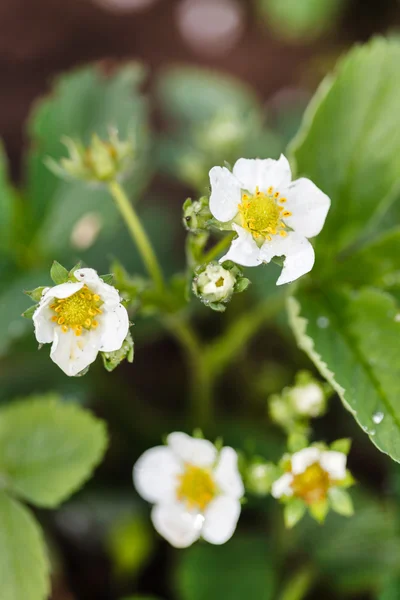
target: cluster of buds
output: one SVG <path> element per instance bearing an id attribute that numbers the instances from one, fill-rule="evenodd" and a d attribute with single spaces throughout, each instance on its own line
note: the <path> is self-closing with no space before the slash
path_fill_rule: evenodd
<path id="1" fill-rule="evenodd" d="M 247 289 L 251 281 L 244 277 L 240 269 L 233 262 L 227 261 L 221 264 L 214 262 L 199 267 L 195 272 L 192 284 L 192 289 L 194 293 L 205 305 L 218 312 L 222 312 L 226 309 L 226 305 L 231 299 L 234 293 L 240 293 Z"/>
<path id="2" fill-rule="evenodd" d="M 89 182 L 105 183 L 121 178 L 131 170 L 134 154 L 134 146 L 132 140 L 121 141 L 116 130 L 111 128 L 108 140 L 103 140 L 96 134 L 92 135 L 91 143 L 87 146 L 80 141 L 65 137 L 62 140 L 69 153 L 69 158 L 62 158 L 58 163 L 49 157 L 46 165 L 57 175 L 63 178 L 81 180 Z"/>
<path id="3" fill-rule="evenodd" d="M 330 386 L 317 380 L 308 371 L 301 371 L 296 375 L 295 384 L 291 387 L 284 388 L 281 394 L 275 394 L 270 397 L 268 403 L 270 416 L 272 421 L 280 426 L 286 431 L 290 433 L 296 430 L 303 430 L 307 428 L 308 419 L 319 417 L 326 413 L 327 401 L 333 391 Z"/>

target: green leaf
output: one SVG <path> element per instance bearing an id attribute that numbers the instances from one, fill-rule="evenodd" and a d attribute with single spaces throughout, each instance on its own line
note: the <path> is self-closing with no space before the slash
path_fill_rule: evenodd
<path id="1" fill-rule="evenodd" d="M 19 503 L 0 491 L 0 562 L 1 596 L 2 600 L 47 600 L 50 589 L 49 568 L 43 537 L 39 527 L 29 511 Z"/>
<path id="2" fill-rule="evenodd" d="M 354 513 L 354 509 L 351 497 L 349 493 L 338 487 L 329 489 L 329 498 L 332 509 L 339 514 L 345 516 L 352 516 Z"/>
<path id="3" fill-rule="evenodd" d="M 37 397 L 10 405 L 0 411 L 0 472 L 5 481 L 6 486 L 16 494 L 40 507 L 55 507 L 80 487 L 89 477 L 104 454 L 107 438 L 104 424 L 88 412 L 73 404 L 63 404 L 56 395 L 44 398 Z"/>
<path id="4" fill-rule="evenodd" d="M 400 283 L 400 227 L 396 227 L 384 233 L 378 237 L 364 244 L 349 256 L 333 264 L 334 274 L 331 275 L 337 280 L 347 282 L 355 287 L 365 285 L 373 285 L 379 287 L 385 287 L 389 288 L 393 285 Z"/>
<path id="5" fill-rule="evenodd" d="M 56 261 L 54 261 L 51 268 L 50 274 L 51 278 L 56 285 L 58 285 L 67 282 L 69 277 L 69 273 L 68 270 L 59 263 Z"/>
<path id="6" fill-rule="evenodd" d="M 369 287 L 358 292 L 338 291 L 327 289 L 322 292 L 301 293 L 288 301 L 289 320 L 299 345 L 308 355 L 322 374 L 330 383 L 360 425 L 379 449 L 388 454 L 396 461 L 400 461 L 400 408 L 399 401 L 400 323 L 398 319 L 398 309 L 395 300 L 388 294 Z"/>
<path id="7" fill-rule="evenodd" d="M 397 577 L 397 579 L 390 580 L 384 588 L 381 594 L 379 595 L 378 600 L 398 600 L 399 595 L 400 583 L 400 577 Z"/>
<path id="8" fill-rule="evenodd" d="M 56 81 L 50 96 L 37 104 L 29 122 L 29 127 L 32 143 L 28 159 L 28 193 L 32 210 L 32 223 L 37 231 L 35 241 L 49 255 L 65 256 L 72 251 L 71 231 L 78 221 L 89 213 L 97 215 L 101 223 L 101 239 L 113 233 L 119 222 L 119 216 L 107 190 L 101 187 L 88 186 L 83 183 L 64 182 L 57 177 L 45 166 L 46 156 L 56 160 L 66 156 L 66 150 L 60 139 L 65 136 L 88 143 L 94 133 L 103 139 L 107 139 L 110 126 L 117 129 L 122 140 L 129 136 L 133 137 L 136 143 L 134 168 L 125 183 L 131 199 L 136 198 L 147 182 L 150 174 L 148 157 L 149 145 L 146 105 L 139 91 L 139 87 L 143 79 L 143 70 L 140 65 L 130 65 L 116 71 L 108 77 L 95 67 L 88 67 L 64 75 Z"/>
<path id="9" fill-rule="evenodd" d="M 291 498 L 284 507 L 284 518 L 285 526 L 289 529 L 293 527 L 301 520 L 304 515 L 306 511 L 306 505 L 302 499 L 296 498 Z"/>
<path id="10" fill-rule="evenodd" d="M 338 15 L 344 4 L 344 0 L 300 0 L 258 0 L 259 9 L 266 20 L 270 28 L 278 34 L 291 41 L 301 41 L 313 39 L 317 37 L 332 26 L 332 22 Z"/>
<path id="11" fill-rule="evenodd" d="M 225 545 L 219 546 L 197 544 L 183 553 L 177 572 L 177 594 L 179 600 L 204 600 L 205 598 L 216 599 L 243 600 L 243 598 L 255 598 L 259 600 L 274 600 L 276 590 L 276 569 L 274 563 L 275 552 L 273 548 L 269 547 L 267 537 L 263 535 L 253 536 L 236 535 Z"/>
<path id="12" fill-rule="evenodd" d="M 240 81 L 221 73 L 193 67 L 173 67 L 163 72 L 157 83 L 157 92 L 162 104 L 165 113 L 174 119 L 188 121 L 198 121 L 210 119 L 219 111 L 223 110 L 227 112 L 233 109 L 240 115 L 259 110 L 259 103 L 253 91 Z"/>
<path id="13" fill-rule="evenodd" d="M 373 214 L 383 212 L 395 198 L 400 182 L 400 113 L 398 109 L 398 100 L 400 92 L 400 45 L 398 41 L 378 38 L 363 46 L 354 48 L 338 65 L 336 75 L 323 81 L 305 115 L 301 129 L 293 142 L 291 150 L 297 166 L 297 174 L 307 176 L 331 198 L 332 205 L 323 230 L 318 239 L 317 246 L 323 246 L 330 256 L 356 239 L 368 224 L 375 229 L 377 217 Z"/>

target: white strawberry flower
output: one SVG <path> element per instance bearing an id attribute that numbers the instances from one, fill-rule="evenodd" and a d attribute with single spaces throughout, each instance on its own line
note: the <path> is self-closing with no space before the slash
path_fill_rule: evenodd
<path id="1" fill-rule="evenodd" d="M 128 333 L 129 327 L 128 311 L 121 305 L 121 300 L 117 290 L 103 281 L 93 269 L 83 268 L 73 272 L 77 282 L 69 281 L 44 290 L 38 307 L 33 316 L 36 339 L 41 344 L 52 343 L 50 358 L 69 376 L 75 376 L 96 360 L 99 351 L 112 352 L 120 349 Z"/>
<path id="2" fill-rule="evenodd" d="M 319 416 L 325 407 L 325 395 L 322 386 L 318 383 L 312 381 L 304 385 L 298 385 L 292 388 L 290 392 L 290 398 L 297 413 L 302 416 L 306 416 L 315 417 Z"/>
<path id="3" fill-rule="evenodd" d="M 134 484 L 139 494 L 146 500 L 154 504 L 151 515 L 155 529 L 173 546 L 179 548 L 188 547 L 201 537 L 212 544 L 222 544 L 229 540 L 235 531 L 241 510 L 240 500 L 244 493 L 244 486 L 237 467 L 237 453 L 230 447 L 223 447 L 220 451 L 208 440 L 193 438 L 184 433 L 174 432 L 167 437 L 167 446 L 157 446 L 146 451 L 137 461 L 133 470 Z"/>
<path id="4" fill-rule="evenodd" d="M 330 199 L 309 179 L 301 178 L 292 182 L 291 169 L 288 161 L 282 154 L 279 160 L 267 159 L 239 159 L 235 164 L 232 172 L 225 167 L 213 167 L 209 173 L 211 186 L 210 211 L 219 222 L 231 222 L 231 228 L 239 235 L 232 243 L 228 252 L 220 261 L 230 260 L 240 265 L 251 267 L 270 262 L 274 257 L 285 257 L 282 272 L 276 285 L 290 283 L 308 272 L 313 268 L 315 257 L 313 248 L 308 239 L 318 235 L 322 229 L 330 206 Z"/>
<path id="5" fill-rule="evenodd" d="M 294 496 L 302 498 L 307 504 L 313 504 L 325 499 L 330 488 L 335 486 L 346 478 L 346 468 L 347 456 L 341 452 L 330 450 L 322 450 L 316 447 L 310 447 L 300 450 L 292 455 L 290 463 L 290 470 L 284 474 L 273 483 L 271 492 L 273 497 L 277 498 Z"/>

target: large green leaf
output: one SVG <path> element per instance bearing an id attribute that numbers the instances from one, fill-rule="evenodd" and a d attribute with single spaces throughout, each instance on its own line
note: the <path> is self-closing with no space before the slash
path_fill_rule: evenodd
<path id="1" fill-rule="evenodd" d="M 159 78 L 157 84 L 157 90 L 164 112 L 169 116 L 177 120 L 194 121 L 199 121 L 212 118 L 220 111 L 228 112 L 234 110 L 236 114 L 243 115 L 259 110 L 259 103 L 253 91 L 240 81 L 221 73 L 204 69 L 189 67 L 174 67 L 164 71 Z"/>
<path id="2" fill-rule="evenodd" d="M 88 412 L 73 404 L 63 404 L 56 396 L 44 398 L 37 397 L 10 405 L 0 410 L 0 473 L 8 489 L 38 506 L 47 507 L 56 506 L 81 486 L 90 475 L 103 456 L 107 439 L 104 424 Z"/>
<path id="3" fill-rule="evenodd" d="M 273 560 L 274 555 L 265 536 L 244 536 L 236 535 L 229 543 L 221 547 L 208 545 L 197 544 L 184 553 L 178 568 L 177 577 L 178 596 L 180 600 L 219 600 L 223 599 L 236 600 L 241 600 L 245 598 L 261 600 L 271 600 L 275 598 L 276 576 L 276 571 Z"/>
<path id="4" fill-rule="evenodd" d="M 395 460 L 400 462 L 400 407 L 399 384 L 400 348 L 400 324 L 398 306 L 391 295 L 373 288 L 367 288 L 357 292 L 325 290 L 318 292 L 301 292 L 288 300 L 288 307 L 290 323 L 299 345 L 309 356 L 321 373 L 332 385 L 344 403 L 376 446 Z"/>
<path id="5" fill-rule="evenodd" d="M 60 139 L 64 136 L 81 139 L 85 142 L 89 141 L 94 132 L 106 139 L 109 127 L 117 127 L 121 140 L 132 134 L 136 141 L 134 169 L 126 185 L 132 198 L 141 190 L 148 177 L 148 148 L 147 109 L 138 89 L 143 77 L 141 66 L 126 66 L 108 78 L 93 66 L 62 76 L 55 84 L 52 95 L 39 103 L 31 118 L 29 129 L 33 143 L 28 158 L 28 173 L 27 190 L 32 210 L 30 227 L 37 230 L 35 241 L 39 247 L 44 247 L 47 253 L 66 252 L 70 246 L 70 233 L 75 224 L 85 213 L 94 212 L 100 215 L 104 233 L 112 231 L 117 221 L 118 216 L 108 192 L 102 188 L 89 187 L 83 183 L 64 182 L 55 176 L 43 162 L 49 156 L 56 160 L 68 154 Z"/>
<path id="6" fill-rule="evenodd" d="M 1 596 L 2 600 L 47 600 L 49 591 L 49 568 L 44 543 L 40 529 L 29 511 L 18 502 L 12 499 L 1 491 L 0 496 L 0 568 Z"/>
<path id="7" fill-rule="evenodd" d="M 383 212 L 395 198 L 400 182 L 400 113 L 398 109 L 398 101 L 400 93 L 400 42 L 395 40 L 376 39 L 367 45 L 355 48 L 339 63 L 336 76 L 327 78 L 321 85 L 305 115 L 302 126 L 292 145 L 293 159 L 297 166 L 297 174 L 309 177 L 332 198 L 332 205 L 324 229 L 317 242 L 318 246 L 324 245 L 330 255 L 337 249 L 341 249 L 360 235 L 368 225 L 373 229 L 377 220 L 376 211 Z"/>
<path id="8" fill-rule="evenodd" d="M 374 285 L 380 287 L 390 287 L 400 283 L 400 227 L 395 227 L 362 246 L 348 256 L 341 258 L 327 267 L 332 269 L 330 273 L 324 273 L 324 278 L 333 277 L 337 280 L 347 282 L 353 286 L 367 285 Z"/>

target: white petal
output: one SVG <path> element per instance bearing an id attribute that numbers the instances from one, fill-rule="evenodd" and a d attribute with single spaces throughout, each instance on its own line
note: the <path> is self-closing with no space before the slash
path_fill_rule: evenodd
<path id="1" fill-rule="evenodd" d="M 261 264 L 260 254 L 260 250 L 250 233 L 243 228 L 233 223 L 232 227 L 238 234 L 238 238 L 232 241 L 231 245 L 226 255 L 219 260 L 220 264 L 227 260 L 230 260 L 243 266 L 253 267 Z"/>
<path id="2" fill-rule="evenodd" d="M 83 269 L 79 269 L 74 272 L 74 276 L 80 281 L 87 285 L 92 292 L 98 294 L 105 305 L 110 308 L 114 308 L 120 304 L 120 296 L 118 290 L 112 286 L 104 282 L 98 275 L 94 269 L 86 268 Z"/>
<path id="3" fill-rule="evenodd" d="M 271 241 L 266 241 L 260 249 L 260 258 L 265 262 L 269 263 L 274 256 L 285 256 L 284 265 L 280 276 L 277 281 L 277 285 L 289 283 L 297 279 L 312 270 L 315 260 L 315 255 L 314 250 L 311 244 L 305 237 L 293 232 L 288 232 L 286 237 L 282 237 L 278 235 L 273 236 Z"/>
<path id="4" fill-rule="evenodd" d="M 238 469 L 238 457 L 236 451 L 230 447 L 223 447 L 220 453 L 218 464 L 214 471 L 214 478 L 221 491 L 228 496 L 238 499 L 242 497 L 244 493 L 244 489 L 243 482 Z"/>
<path id="5" fill-rule="evenodd" d="M 254 194 L 257 186 L 261 192 L 266 192 L 270 186 L 276 189 L 287 188 L 291 181 L 291 173 L 290 166 L 285 156 L 282 154 L 278 160 L 270 159 L 239 159 L 235 164 L 233 170 L 234 174 L 241 184 L 243 188 Z"/>
<path id="6" fill-rule="evenodd" d="M 192 545 L 200 536 L 204 521 L 204 517 L 200 514 L 195 512 L 190 512 L 181 504 L 167 504 L 155 505 L 152 510 L 151 516 L 153 524 L 158 533 L 162 536 L 173 546 L 177 548 L 183 548 Z"/>
<path id="7" fill-rule="evenodd" d="M 210 543 L 219 545 L 225 543 L 232 537 L 237 525 L 241 510 L 241 505 L 239 500 L 227 496 L 221 495 L 210 503 L 204 513 L 205 520 L 201 534 L 204 539 Z"/>
<path id="8" fill-rule="evenodd" d="M 290 473 L 284 473 L 279 479 L 275 481 L 272 485 L 271 493 L 274 498 L 279 498 L 283 496 L 288 496 L 288 497 L 293 495 L 293 490 L 291 486 L 293 479 L 293 475 Z"/>
<path id="9" fill-rule="evenodd" d="M 310 466 L 320 460 L 321 453 L 319 449 L 314 447 L 305 448 L 292 455 L 291 462 L 291 469 L 292 473 L 296 475 L 302 473 Z"/>
<path id="10" fill-rule="evenodd" d="M 55 326 L 51 319 L 54 313 L 49 307 L 47 303 L 38 306 L 32 317 L 34 325 L 35 331 L 35 335 L 38 342 L 42 344 L 46 343 L 50 343 L 53 341 L 54 337 Z"/>
<path id="11" fill-rule="evenodd" d="M 84 331 L 81 336 L 76 336 L 72 329 L 64 333 L 57 327 L 54 332 L 54 339 L 51 350 L 50 357 L 64 372 L 67 376 L 75 376 L 96 360 L 98 352 L 98 346 L 99 338 L 95 331 Z"/>
<path id="12" fill-rule="evenodd" d="M 311 181 L 305 178 L 300 178 L 289 185 L 282 193 L 288 200 L 284 208 L 291 212 L 293 216 L 284 218 L 284 221 L 295 231 L 308 238 L 318 235 L 322 229 L 331 203 L 329 197 L 324 193 Z"/>
<path id="13" fill-rule="evenodd" d="M 83 288 L 83 283 L 66 282 L 51 288 L 42 296 L 41 303 L 47 303 L 50 299 L 55 298 L 63 299 L 68 297 L 72 295 L 78 291 Z"/>
<path id="14" fill-rule="evenodd" d="M 238 206 L 241 201 L 241 193 L 240 184 L 231 172 L 225 167 L 213 167 L 209 173 L 211 186 L 210 207 L 210 211 L 216 219 L 222 222 L 231 221 L 238 212 Z"/>
<path id="15" fill-rule="evenodd" d="M 91 268 L 82 268 L 74 271 L 74 275 L 77 280 L 86 284 L 90 287 L 90 284 L 98 284 L 101 280 L 95 270 Z"/>
<path id="16" fill-rule="evenodd" d="M 112 310 L 105 310 L 101 318 L 101 325 L 99 329 L 100 338 L 99 347 L 100 351 L 110 352 L 115 351 L 120 349 L 129 331 L 129 319 L 127 311 L 120 303 L 117 307 Z"/>
<path id="17" fill-rule="evenodd" d="M 347 459 L 346 455 L 340 452 L 334 451 L 327 451 L 321 453 L 320 463 L 322 468 L 329 474 L 331 478 L 337 480 L 341 480 L 345 478 L 346 474 L 346 465 Z"/>
<path id="18" fill-rule="evenodd" d="M 215 447 L 209 440 L 194 438 L 182 432 L 175 432 L 168 435 L 167 440 L 168 445 L 179 459 L 186 463 L 202 467 L 209 467 L 213 465 L 217 458 L 217 451 Z"/>
<path id="19" fill-rule="evenodd" d="M 182 465 L 176 458 L 172 450 L 166 446 L 158 446 L 148 450 L 142 454 L 135 464 L 133 470 L 133 480 L 137 491 L 144 499 L 150 502 L 155 503 L 161 502 L 166 503 L 174 502 L 176 499 L 176 492 L 178 481 L 178 476 L 182 471 Z"/>

